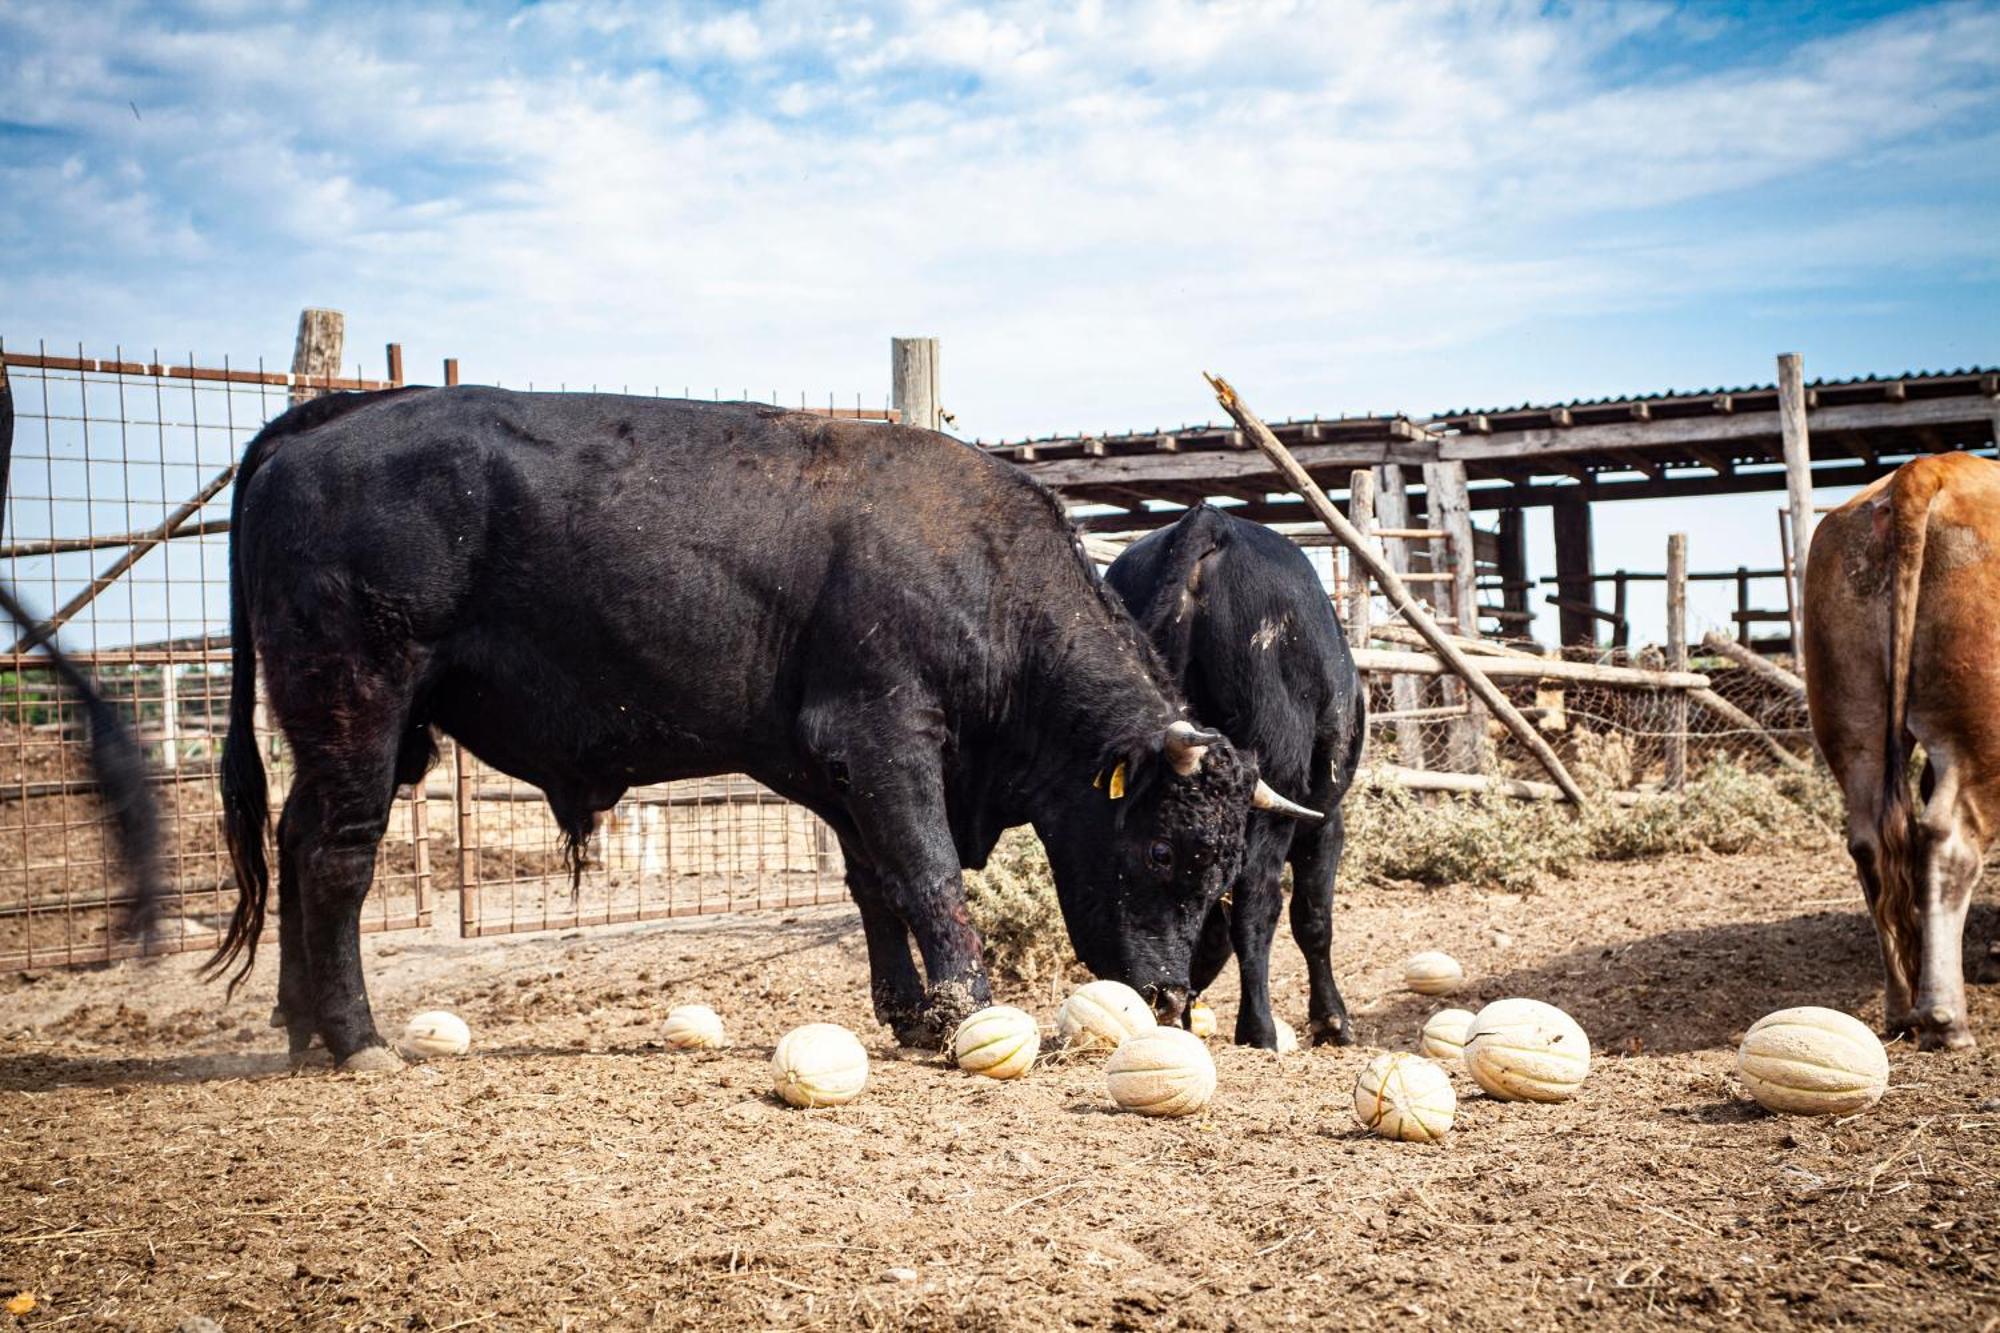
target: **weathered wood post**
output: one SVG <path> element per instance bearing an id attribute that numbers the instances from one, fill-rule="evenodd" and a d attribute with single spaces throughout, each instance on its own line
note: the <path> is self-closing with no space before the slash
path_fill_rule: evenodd
<path id="1" fill-rule="evenodd" d="M 1515 614 L 1502 622 L 1502 638 L 1518 634 L 1527 638 L 1529 627 L 1529 579 L 1526 553 L 1524 512 L 1519 507 L 1500 510 L 1498 527 L 1502 609 Z"/>
<path id="2" fill-rule="evenodd" d="M 323 383 L 338 374 L 344 347 L 344 315 L 339 311 L 317 308 L 305 308 L 300 314 L 296 336 L 292 371 L 295 381 L 290 390 L 290 401 L 295 404 L 318 396 L 324 389 L 311 387 L 311 381 L 317 380 Z"/>
<path id="3" fill-rule="evenodd" d="M 1355 646 L 1367 646 L 1372 630 L 1371 621 L 1373 586 L 1357 564 L 1351 564 L 1352 572 L 1348 589 L 1349 606 L 1348 631 L 1350 642 Z M 1373 543 L 1375 523 L 1375 475 L 1372 469 L 1362 468 L 1352 472 L 1350 479 L 1349 517 L 1364 541 Z"/>
<path id="4" fill-rule="evenodd" d="M 1668 539 L 1666 568 L 1667 652 L 1669 670 L 1684 671 L 1688 669 L 1686 609 L 1687 568 L 1687 536 L 1674 532 Z M 1686 776 L 1689 706 L 1685 690 L 1675 690 L 1671 695 L 1666 742 L 1664 788 L 1677 791 L 1684 785 Z"/>
<path id="5" fill-rule="evenodd" d="M 1432 569 L 1451 572 L 1452 579 L 1438 586 L 1450 589 L 1449 604 L 1458 635 L 1468 639 L 1480 638 L 1476 585 L 1476 557 L 1464 465 L 1456 462 L 1423 463 L 1429 526 L 1446 534 L 1432 540 Z M 1445 704 L 1464 707 L 1467 713 L 1450 724 L 1448 746 L 1448 767 L 1459 772 L 1482 772 L 1486 714 L 1458 679 L 1446 677 L 1442 685 Z"/>
<path id="6" fill-rule="evenodd" d="M 1751 642 L 1750 615 L 1749 572 L 1747 566 L 1738 566 L 1736 573 L 1737 605 L 1736 628 L 1738 642 L 1747 648 Z"/>
<path id="7" fill-rule="evenodd" d="M 401 387 L 405 384 L 403 360 L 403 350 L 401 344 L 392 342 L 386 345 L 387 380 L 392 387 Z"/>
<path id="8" fill-rule="evenodd" d="M 446 358 L 443 364 L 443 382 L 445 386 L 457 386 L 460 382 L 459 362 L 457 358 Z"/>
<path id="9" fill-rule="evenodd" d="M 939 389 L 939 339 L 926 337 L 892 338 L 892 404 L 900 415 L 901 424 L 938 431 L 942 426 Z"/>
<path id="10" fill-rule="evenodd" d="M 1627 571 L 1621 569 L 1614 572 L 1614 613 L 1612 646 L 1616 649 L 1629 648 L 1629 581 Z"/>
<path id="11" fill-rule="evenodd" d="M 1596 590 L 1594 578 L 1590 505 L 1579 486 L 1575 495 L 1564 494 L 1552 505 L 1552 514 L 1559 597 L 1573 604 L 1596 606 Z M 1559 618 L 1559 645 L 1565 647 L 1579 644 L 1595 646 L 1597 638 L 1597 624 L 1594 616 L 1580 609 L 1561 607 Z"/>
<path id="12" fill-rule="evenodd" d="M 1790 618 L 1789 627 L 1795 662 L 1803 659 L 1802 617 L 1804 572 L 1811 533 L 1811 469 L 1807 415 L 1808 403 L 1803 380 L 1801 356 L 1794 352 L 1778 356 L 1778 398 L 1790 517 L 1788 561 L 1790 567 L 1789 598 Z"/>
<path id="13" fill-rule="evenodd" d="M 1377 468 L 1379 484 L 1376 511 L 1379 527 L 1406 528 L 1411 526 L 1407 487 L 1401 466 L 1390 462 Z M 1421 724 L 1413 719 L 1397 721 L 1395 725 L 1400 762 L 1406 767 L 1420 770 L 1426 767 Z M 1392 712 L 1412 714 L 1423 707 L 1424 682 L 1408 674 L 1396 673 L 1390 679 Z M 1381 540 L 1383 559 L 1398 576 L 1409 572 L 1408 544 L 1404 539 L 1393 538 Z"/>
<path id="14" fill-rule="evenodd" d="M 170 772 L 179 769 L 179 711 L 176 667 L 171 661 L 160 667 L 162 717 L 161 734 L 161 764 L 163 769 Z"/>

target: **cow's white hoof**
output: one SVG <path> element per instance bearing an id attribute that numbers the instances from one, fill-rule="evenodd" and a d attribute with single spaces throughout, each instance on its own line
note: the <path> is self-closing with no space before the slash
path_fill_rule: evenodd
<path id="1" fill-rule="evenodd" d="M 368 1046 L 357 1051 L 339 1063 L 338 1068 L 342 1073 L 365 1073 L 394 1072 L 403 1068 L 404 1062 L 394 1051 L 385 1046 Z"/>

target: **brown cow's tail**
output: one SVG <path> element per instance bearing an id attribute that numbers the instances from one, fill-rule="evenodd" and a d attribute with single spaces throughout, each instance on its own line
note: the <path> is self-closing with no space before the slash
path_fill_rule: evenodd
<path id="1" fill-rule="evenodd" d="M 1878 831 L 1881 851 L 1878 872 L 1880 891 L 1874 916 L 1885 943 L 1907 977 L 1914 983 L 1920 958 L 1914 919 L 1917 868 L 1915 855 L 1917 832 L 1908 769 L 1912 748 L 1906 737 L 1907 708 L 1930 507 L 1939 487 L 1934 469 L 1919 463 L 1907 465 L 1884 497 L 1890 508 L 1887 541 L 1891 572 L 1889 587 L 1889 651 L 1883 782 Z"/>
<path id="2" fill-rule="evenodd" d="M 204 977 L 213 979 L 240 957 L 243 963 L 227 983 L 230 996 L 250 973 L 266 918 L 270 876 L 265 843 L 268 820 L 268 791 L 266 775 L 255 730 L 256 658 L 242 565 L 243 499 L 259 459 L 262 435 L 250 445 L 236 479 L 232 508 L 230 571 L 232 673 L 228 731 L 223 751 L 220 782 L 226 839 L 239 897 L 223 940 L 203 968 Z"/>

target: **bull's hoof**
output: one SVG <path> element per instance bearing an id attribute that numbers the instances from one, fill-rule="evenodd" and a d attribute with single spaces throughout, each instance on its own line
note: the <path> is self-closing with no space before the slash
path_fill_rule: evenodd
<path id="1" fill-rule="evenodd" d="M 269 1026 L 274 1029 L 280 1029 L 288 1026 L 288 1020 L 286 1012 L 282 1006 L 274 1006 L 269 1018 Z"/>
<path id="2" fill-rule="evenodd" d="M 915 1049 L 936 1051 L 943 1048 L 946 1043 L 946 1034 L 941 1031 L 925 1017 L 912 1014 L 906 1014 L 887 1020 L 899 1045 Z"/>
<path id="3" fill-rule="evenodd" d="M 934 1049 L 943 1047 L 967 1017 L 990 1003 L 990 995 L 982 979 L 978 984 L 956 981 L 942 983 L 927 992 L 925 1007 L 919 1017 L 919 1025 L 928 1036 L 922 1043 Z M 912 1045 L 920 1043 L 904 1041 Z"/>
<path id="4" fill-rule="evenodd" d="M 1351 1023 L 1335 1023 L 1315 1022 L 1310 1025 L 1309 1042 L 1312 1046 L 1332 1045 L 1345 1047 L 1357 1044 L 1357 1039 Z"/>
<path id="5" fill-rule="evenodd" d="M 404 1061 L 393 1051 L 386 1046 L 365 1046 L 338 1063 L 338 1070 L 343 1073 L 392 1073 L 404 1068 Z"/>

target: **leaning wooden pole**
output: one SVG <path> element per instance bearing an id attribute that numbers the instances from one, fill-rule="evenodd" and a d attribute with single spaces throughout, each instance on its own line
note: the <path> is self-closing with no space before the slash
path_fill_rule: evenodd
<path id="1" fill-rule="evenodd" d="M 1540 761 L 1564 796 L 1579 808 L 1586 804 L 1584 795 L 1555 752 L 1517 709 L 1439 627 L 1385 560 L 1373 551 L 1286 448 L 1240 399 L 1227 381 L 1215 375 L 1205 375 L 1221 404 L 1334 536 L 1378 584 L 1409 625 L 1420 633 L 1432 650 Z"/>

